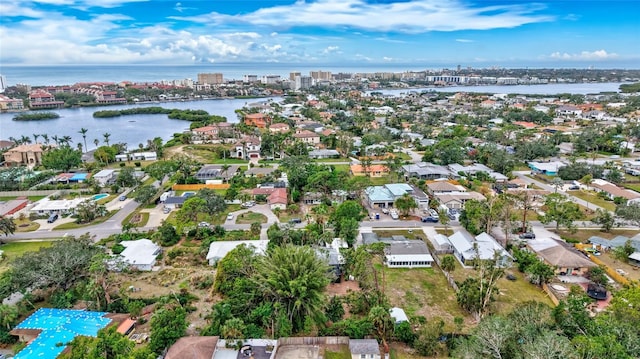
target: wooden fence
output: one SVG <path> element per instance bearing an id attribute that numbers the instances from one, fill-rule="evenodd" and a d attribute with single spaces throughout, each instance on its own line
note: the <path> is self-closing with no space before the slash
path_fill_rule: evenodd
<path id="1" fill-rule="evenodd" d="M 591 254 L 589 254 L 589 258 L 595 263 L 603 267 L 603 268 L 610 277 L 617 282 L 623 285 L 630 285 L 630 283 L 628 279 L 621 275 L 611 268 L 609 267 L 602 261 L 595 256 Z"/>
<path id="2" fill-rule="evenodd" d="M 65 192 L 89 192 L 91 189 L 66 189 L 62 190 L 58 189 L 52 190 L 36 190 L 14 191 L 0 191 L 0 197 L 17 197 L 26 196 L 24 197 L 33 196 L 46 196 L 58 193 Z"/>
<path id="3" fill-rule="evenodd" d="M 289 345 L 291 346 L 308 345 L 349 345 L 349 337 L 345 337 L 341 336 L 342 337 L 292 337 L 282 338 L 278 339 L 277 347 Z"/>
<path id="4" fill-rule="evenodd" d="M 216 190 L 225 190 L 229 188 L 230 184 L 227 183 L 223 184 L 177 184 L 172 186 L 173 191 L 196 191 L 205 188 Z"/>
<path id="5" fill-rule="evenodd" d="M 542 286 L 543 291 L 547 294 L 555 306 L 559 305 L 559 300 L 555 295 L 550 289 L 546 283 L 543 283 Z"/>

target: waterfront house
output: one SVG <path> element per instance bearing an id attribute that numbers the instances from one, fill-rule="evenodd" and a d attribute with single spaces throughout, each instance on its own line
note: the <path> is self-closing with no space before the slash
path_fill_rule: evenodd
<path id="1" fill-rule="evenodd" d="M 6 167 L 26 166 L 33 167 L 41 165 L 42 161 L 43 149 L 41 144 L 37 143 L 35 144 L 25 144 L 9 149 L 3 154 L 4 158 L 4 163 Z"/>

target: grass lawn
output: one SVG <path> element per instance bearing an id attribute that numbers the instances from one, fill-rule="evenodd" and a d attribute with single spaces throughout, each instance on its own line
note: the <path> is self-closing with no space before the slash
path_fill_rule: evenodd
<path id="1" fill-rule="evenodd" d="M 574 191 L 568 191 L 567 193 L 581 199 L 611 211 L 615 211 L 616 205 L 611 201 L 607 201 L 591 192 L 579 190 Z"/>
<path id="2" fill-rule="evenodd" d="M 317 159 L 313 159 L 313 162 L 323 163 L 328 162 L 328 163 L 335 162 L 351 162 L 351 159 L 349 158 L 342 157 L 338 158 L 329 158 Z M 262 162 L 263 161 L 259 162 L 262 163 Z"/>
<path id="3" fill-rule="evenodd" d="M 384 274 L 385 292 L 389 298 L 392 306 L 397 306 L 403 308 L 409 317 L 416 316 L 424 316 L 428 320 L 441 317 L 445 324 L 445 330 L 455 330 L 454 317 L 463 317 L 469 319 L 468 314 L 457 305 L 455 292 L 448 284 L 442 272 L 437 268 L 417 268 L 413 269 L 397 268 L 392 269 L 384 267 Z"/>
<path id="4" fill-rule="evenodd" d="M 100 204 L 104 205 L 108 203 L 117 197 L 118 197 L 117 195 L 113 194 L 112 194 L 97 201 L 98 204 Z"/>
<path id="5" fill-rule="evenodd" d="M 335 165 L 331 165 L 329 166 L 333 166 L 337 172 L 342 172 L 349 173 L 350 169 L 350 165 L 348 164 L 339 164 Z"/>
<path id="6" fill-rule="evenodd" d="M 416 236 L 419 236 L 424 237 L 424 232 L 420 229 L 422 228 L 418 228 L 415 230 L 375 230 L 374 228 L 373 232 L 377 234 L 380 237 L 390 237 L 394 235 L 402 235 L 404 236 L 408 239 L 416 239 Z"/>
<path id="7" fill-rule="evenodd" d="M 8 268 L 8 263 L 14 259 L 23 255 L 24 253 L 36 251 L 44 247 L 50 247 L 53 243 L 53 241 L 24 241 L 22 242 L 13 242 L 1 245 L 0 246 L 0 250 L 4 251 L 4 259 L 0 263 L 0 272 Z"/>
<path id="8" fill-rule="evenodd" d="M 576 231 L 576 233 L 572 233 L 564 230 L 560 230 L 555 233 L 559 234 L 562 238 L 569 239 L 578 241 L 582 243 L 587 243 L 589 238 L 593 236 L 598 236 L 607 239 L 612 239 L 617 236 L 622 236 L 631 237 L 639 233 L 640 231 L 638 230 L 612 229 L 611 232 L 604 232 L 597 229 L 581 229 Z"/>
<path id="9" fill-rule="evenodd" d="M 100 217 L 88 223 L 79 224 L 75 222 L 73 222 L 61 224 L 53 228 L 53 230 L 57 230 L 72 229 L 81 228 L 102 223 L 108 220 L 109 219 L 119 211 L 110 211 L 106 216 Z"/>
<path id="10" fill-rule="evenodd" d="M 257 213 L 249 211 L 250 212 L 243 213 L 238 215 L 236 221 L 237 224 L 251 224 L 255 222 L 263 223 L 267 223 L 267 217 L 261 213 Z"/>
<path id="11" fill-rule="evenodd" d="M 348 347 L 348 346 L 345 345 L 337 351 L 333 351 L 325 350 L 323 358 L 328 359 L 350 359 L 352 358 L 351 353 Z"/>
<path id="12" fill-rule="evenodd" d="M 383 176 L 381 177 L 370 177 L 370 181 L 372 186 L 380 186 L 394 182 L 390 176 Z"/>
<path id="13" fill-rule="evenodd" d="M 640 184 L 636 183 L 624 183 L 621 185 L 625 188 L 630 189 L 635 191 L 640 192 Z"/>
<path id="14" fill-rule="evenodd" d="M 147 222 L 148 222 L 150 214 L 147 212 L 134 212 L 125 217 L 121 224 L 124 225 L 128 223 L 132 223 L 135 227 L 142 227 L 146 226 Z"/>
<path id="15" fill-rule="evenodd" d="M 29 232 L 37 230 L 40 226 L 40 224 L 35 222 L 32 222 L 28 219 L 23 220 L 15 219 L 13 220 L 16 225 L 16 232 Z"/>
<path id="16" fill-rule="evenodd" d="M 528 282 L 524 275 L 517 270 L 517 268 L 513 268 L 507 271 L 518 278 L 514 281 L 509 280 L 504 277 L 498 280 L 498 286 L 500 292 L 495 303 L 495 308 L 498 314 L 508 314 L 517 304 L 529 301 L 537 301 L 553 307 L 552 301 L 542 289 Z"/>

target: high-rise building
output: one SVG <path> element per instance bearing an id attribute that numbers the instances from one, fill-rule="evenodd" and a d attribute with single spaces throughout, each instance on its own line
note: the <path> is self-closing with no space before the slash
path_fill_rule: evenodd
<path id="1" fill-rule="evenodd" d="M 324 71 L 318 70 L 320 71 L 310 71 L 310 75 L 313 79 L 317 81 L 320 80 L 324 81 L 328 81 L 332 80 L 332 75 L 330 71 Z"/>
<path id="2" fill-rule="evenodd" d="M 199 74 L 198 75 L 198 83 L 201 84 L 206 84 L 215 85 L 224 83 L 223 74 L 221 73 L 201 73 Z"/>
<path id="3" fill-rule="evenodd" d="M 311 88 L 313 81 L 312 77 L 306 76 L 296 76 L 295 81 L 294 90 L 303 90 Z"/>
<path id="4" fill-rule="evenodd" d="M 4 93 L 5 90 L 7 86 L 6 84 L 6 80 L 5 76 L 1 75 L 0 76 L 0 93 Z"/>
<path id="5" fill-rule="evenodd" d="M 280 75 L 266 75 L 262 77 L 262 83 L 265 84 L 275 84 L 279 82 L 280 80 Z"/>
<path id="6" fill-rule="evenodd" d="M 297 71 L 295 72 L 290 72 L 289 76 L 289 80 L 294 81 L 297 79 L 295 78 L 301 76 L 301 72 L 297 72 Z"/>
<path id="7" fill-rule="evenodd" d="M 243 78 L 243 82 L 248 83 L 253 83 L 258 82 L 258 76 L 256 75 L 244 75 Z"/>

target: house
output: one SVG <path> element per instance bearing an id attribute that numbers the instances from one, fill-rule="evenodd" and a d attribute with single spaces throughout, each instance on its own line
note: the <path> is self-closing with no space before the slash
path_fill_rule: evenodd
<path id="1" fill-rule="evenodd" d="M 253 249 L 255 253 L 260 254 L 265 254 L 269 240 L 242 240 L 240 241 L 215 241 L 211 243 L 206 257 L 210 265 L 215 265 L 219 260 L 223 258 L 231 251 L 240 245 L 244 245 L 248 247 Z"/>
<path id="2" fill-rule="evenodd" d="M 629 262 L 629 264 L 638 267 L 640 267 L 640 252 L 635 252 L 628 256 Z"/>
<path id="3" fill-rule="evenodd" d="M 450 209 L 463 209 L 466 202 L 470 200 L 474 200 L 483 201 L 487 199 L 481 194 L 477 192 L 471 192 L 466 192 L 434 193 L 433 196 L 438 200 L 440 204 L 445 206 Z"/>
<path id="4" fill-rule="evenodd" d="M 423 227 L 423 231 L 428 239 L 431 243 L 436 254 L 453 253 L 453 247 L 449 241 L 448 237 L 443 234 L 437 233 L 435 227 Z"/>
<path id="5" fill-rule="evenodd" d="M 61 215 L 70 214 L 74 213 L 77 206 L 84 201 L 88 200 L 88 198 L 76 198 L 70 199 L 52 200 L 47 197 L 36 202 L 34 206 L 29 209 L 30 212 L 42 215 L 57 214 Z"/>
<path id="6" fill-rule="evenodd" d="M 622 188 L 614 184 L 604 180 L 600 179 L 593 179 L 590 185 L 595 190 L 604 194 L 610 199 L 612 200 L 618 197 L 624 198 L 625 200 L 630 201 L 636 200 L 640 199 L 640 193 L 630 190 Z"/>
<path id="7" fill-rule="evenodd" d="M 475 237 L 475 238 L 466 231 L 458 231 L 449 237 L 449 241 L 452 245 L 454 255 L 464 267 L 470 265 L 475 259 L 490 261 L 496 261 L 496 265 L 503 267 L 509 267 L 513 259 L 509 253 L 491 236 L 484 232 Z"/>
<path id="8" fill-rule="evenodd" d="M 344 258 L 340 252 L 340 248 L 330 246 L 326 247 L 317 247 L 315 250 L 318 257 L 323 260 L 329 265 L 331 273 L 332 273 L 334 282 L 338 283 L 342 281 L 343 267 L 346 263 Z"/>
<path id="9" fill-rule="evenodd" d="M 402 308 L 397 307 L 394 307 L 390 308 L 390 315 L 396 325 L 401 323 L 404 322 L 409 322 L 408 317 Z"/>
<path id="10" fill-rule="evenodd" d="M 455 185 L 447 181 L 434 181 L 426 184 L 428 193 L 432 195 L 438 193 L 451 193 L 466 192 L 466 187 L 459 185 Z"/>
<path id="11" fill-rule="evenodd" d="M 308 154 L 309 158 L 316 159 L 336 158 L 340 158 L 340 154 L 337 150 L 329 149 L 317 149 L 313 150 L 310 150 Z"/>
<path id="12" fill-rule="evenodd" d="M 297 130 L 293 137 L 308 145 L 309 146 L 314 146 L 314 147 L 320 143 L 320 135 L 317 133 L 312 131 L 301 129 L 303 130 Z"/>
<path id="13" fill-rule="evenodd" d="M 186 200 L 189 198 L 185 196 L 167 196 L 165 200 L 164 201 L 164 208 L 173 209 L 181 208 Z"/>
<path id="14" fill-rule="evenodd" d="M 424 241 L 420 240 L 408 240 L 404 241 L 391 243 L 389 246 L 385 248 L 385 262 L 388 268 L 417 268 L 432 267 L 433 259 Z"/>
<path id="15" fill-rule="evenodd" d="M 224 121 L 219 123 L 215 123 L 207 126 L 196 128 L 191 130 L 192 136 L 192 140 L 196 141 L 209 142 L 218 142 L 225 138 L 233 138 L 234 134 L 233 125 Z"/>
<path id="16" fill-rule="evenodd" d="M 442 179 L 453 178 L 457 177 L 457 174 L 452 173 L 447 167 L 425 162 L 419 162 L 419 163 L 407 165 L 402 166 L 402 170 L 405 174 L 406 177 L 415 177 L 419 179 L 429 180 Z"/>
<path id="17" fill-rule="evenodd" d="M 230 152 L 230 157 L 246 160 L 253 158 L 260 158 L 261 146 L 261 142 L 260 138 L 256 137 L 244 137 L 244 138 L 236 142 Z"/>
<path id="18" fill-rule="evenodd" d="M 381 186 L 372 186 L 365 189 L 366 200 L 371 208 L 386 208 L 393 207 L 394 201 L 408 193 L 415 200 L 419 207 L 428 208 L 429 199 L 427 195 L 421 190 L 415 186 L 404 183 L 395 183 L 393 184 L 388 184 Z"/>
<path id="19" fill-rule="evenodd" d="M 244 176 L 247 177 L 265 177 L 271 175 L 276 169 L 273 167 L 252 167 L 250 168 L 244 172 Z"/>
<path id="20" fill-rule="evenodd" d="M 558 169 L 567 165 L 563 162 L 559 161 L 539 162 L 532 161 L 527 163 L 533 172 L 538 173 L 545 174 L 549 176 L 556 176 Z"/>
<path id="21" fill-rule="evenodd" d="M 29 107 L 32 109 L 45 109 L 60 108 L 64 107 L 64 101 L 56 101 L 54 96 L 50 93 L 45 90 L 41 89 L 37 89 L 29 92 Z"/>
<path id="22" fill-rule="evenodd" d="M 269 126 L 269 132 L 274 133 L 284 133 L 289 132 L 290 128 L 290 127 L 288 124 L 284 123 L 275 123 Z"/>
<path id="23" fill-rule="evenodd" d="M 0 94 L 0 112 L 11 111 L 19 111 L 24 109 L 24 103 L 22 99 L 12 98 L 10 98 L 4 95 Z"/>
<path id="24" fill-rule="evenodd" d="M 157 153 L 154 151 L 148 151 L 146 152 L 135 152 L 131 153 L 119 154 L 115 156 L 115 162 L 134 161 L 157 161 Z"/>
<path id="25" fill-rule="evenodd" d="M 631 246 L 638 252 L 640 252 L 640 235 L 636 235 L 636 236 L 629 238 L 625 236 L 617 236 L 610 240 L 602 238 L 597 236 L 593 236 L 588 239 L 589 243 L 593 244 L 598 250 L 602 251 L 606 251 L 620 247 L 624 246 L 628 240 Z"/>
<path id="26" fill-rule="evenodd" d="M 253 113 L 251 114 L 246 114 L 244 117 L 244 123 L 248 126 L 254 126 L 260 128 L 266 128 L 268 123 L 270 122 L 270 118 L 266 115 L 262 113 Z"/>
<path id="27" fill-rule="evenodd" d="M 273 192 L 267 197 L 267 202 L 271 210 L 275 210 L 277 208 L 281 210 L 286 210 L 288 201 L 288 194 L 286 188 L 275 188 Z"/>
<path id="28" fill-rule="evenodd" d="M 9 149 L 3 155 L 6 168 L 7 167 L 25 166 L 32 167 L 38 166 L 42 164 L 43 149 L 41 144 L 38 143 L 34 144 L 25 144 Z"/>
<path id="29" fill-rule="evenodd" d="M 182 337 L 171 346 L 164 357 L 164 359 L 212 359 L 214 356 L 219 338 L 218 336 L 193 336 L 191 337 Z"/>
<path id="30" fill-rule="evenodd" d="M 26 207 L 29 201 L 26 197 L 19 197 L 19 198 L 7 201 L 0 201 L 0 217 L 9 216 L 17 212 Z"/>
<path id="31" fill-rule="evenodd" d="M 389 169 L 387 166 L 380 164 L 373 164 L 368 166 L 364 166 L 360 164 L 352 164 L 350 167 L 350 173 L 354 176 L 367 176 L 377 178 L 385 176 L 389 174 Z"/>
<path id="32" fill-rule="evenodd" d="M 142 271 L 151 271 L 156 262 L 156 257 L 161 253 L 162 249 L 155 243 L 148 239 L 138 239 L 140 240 L 128 241 L 122 241 L 120 244 L 126 248 L 120 253 L 121 260 L 130 267 Z"/>
<path id="33" fill-rule="evenodd" d="M 92 177 L 100 186 L 104 187 L 112 183 L 116 178 L 116 171 L 112 169 L 103 169 L 97 173 L 92 176 Z"/>
<path id="34" fill-rule="evenodd" d="M 381 355 L 380 348 L 377 340 L 373 339 L 349 339 L 349 351 L 350 349 L 352 359 L 380 359 Z"/>
<path id="35" fill-rule="evenodd" d="M 527 247 L 535 253 L 546 263 L 554 267 L 556 275 L 566 275 L 581 276 L 585 275 L 589 268 L 598 266 L 590 260 L 568 243 L 554 238 L 546 237 L 537 237 L 539 238 L 527 240 Z"/>
<path id="36" fill-rule="evenodd" d="M 240 170 L 240 165 L 219 165 L 207 164 L 200 168 L 194 177 L 200 181 L 205 182 L 205 183 L 212 180 L 217 180 L 228 181 L 237 174 L 236 173 Z"/>

